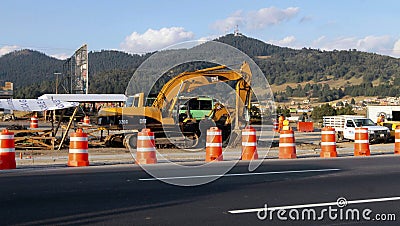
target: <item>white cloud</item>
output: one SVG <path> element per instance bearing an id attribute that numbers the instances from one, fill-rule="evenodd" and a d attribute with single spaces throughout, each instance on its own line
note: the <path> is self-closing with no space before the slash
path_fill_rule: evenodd
<path id="1" fill-rule="evenodd" d="M 135 32 L 125 38 L 124 42 L 121 43 L 121 49 L 127 52 L 138 53 L 145 53 L 155 51 L 169 46 L 177 43 L 187 41 L 193 39 L 194 33 L 186 30 L 182 27 L 171 27 L 167 28 L 162 28 L 159 30 L 148 29 L 145 33 L 142 34 Z"/>
<path id="2" fill-rule="evenodd" d="M 21 48 L 15 45 L 11 46 L 4 46 L 0 48 L 0 56 L 4 55 L 13 51 L 20 49 Z"/>
<path id="3" fill-rule="evenodd" d="M 263 8 L 256 11 L 246 11 L 248 12 L 241 11 L 237 11 L 230 16 L 222 20 L 217 21 L 211 26 L 215 29 L 221 32 L 225 32 L 232 29 L 237 25 L 241 27 L 243 26 L 248 29 L 262 29 L 268 26 L 279 24 L 285 21 L 289 20 L 298 14 L 300 8 L 294 7 L 289 7 L 285 9 L 281 9 L 274 7 L 270 7 L 268 8 Z"/>
<path id="4" fill-rule="evenodd" d="M 216 39 L 217 38 L 221 36 L 215 35 L 211 35 L 209 36 L 205 36 L 198 39 L 200 41 L 204 41 L 204 42 Z"/>
<path id="5" fill-rule="evenodd" d="M 393 46 L 393 41 L 391 37 L 387 35 L 383 36 L 368 36 L 362 39 L 358 40 L 357 45 L 357 49 L 364 51 L 378 51 L 381 49 L 387 49 Z"/>
<path id="6" fill-rule="evenodd" d="M 382 36 L 366 36 L 361 38 L 355 37 L 349 37 L 329 38 L 326 36 L 322 36 L 313 41 L 309 44 L 300 43 L 295 36 L 288 36 L 280 40 L 268 40 L 267 42 L 275 45 L 287 47 L 292 48 L 300 49 L 304 47 L 309 47 L 315 49 L 319 49 L 328 51 L 337 50 L 343 50 L 356 49 L 359 51 L 370 52 L 385 55 L 396 57 L 400 57 L 400 39 L 396 40 L 392 37 L 388 35 L 384 35 Z"/>
<path id="7" fill-rule="evenodd" d="M 300 19 L 300 23 L 305 23 L 309 21 L 312 21 L 313 19 L 313 17 L 309 16 L 305 16 Z"/>
<path id="8" fill-rule="evenodd" d="M 212 24 L 212 28 L 221 32 L 226 33 L 231 30 L 237 25 L 241 27 L 242 26 L 244 25 L 245 21 L 244 17 L 243 16 L 243 11 L 236 11 L 230 16 L 222 20 L 218 20 Z"/>
<path id="9" fill-rule="evenodd" d="M 324 42 L 326 38 L 326 36 L 322 36 L 313 41 L 312 47 L 313 46 L 318 46 L 320 42 L 321 43 Z"/>
<path id="10" fill-rule="evenodd" d="M 274 45 L 288 47 L 293 47 L 295 46 L 296 38 L 293 36 L 288 36 L 280 40 L 270 40 L 266 42 L 269 43 L 270 43 Z"/>
<path id="11" fill-rule="evenodd" d="M 367 36 L 362 38 L 352 37 L 341 37 L 333 39 L 330 39 L 324 36 L 320 37 L 312 42 L 311 47 L 320 49 L 325 50 L 341 50 L 356 49 L 360 51 L 373 52 L 386 55 L 390 55 L 394 45 L 394 41 L 392 37 L 387 35 L 382 36 Z"/>
<path id="12" fill-rule="evenodd" d="M 72 54 L 63 53 L 60 53 L 56 54 L 52 54 L 51 56 L 58 59 L 63 60 L 67 59 L 67 58 L 71 57 Z"/>
<path id="13" fill-rule="evenodd" d="M 246 19 L 247 27 L 254 29 L 261 29 L 266 27 L 270 25 L 274 25 L 279 24 L 294 17 L 298 12 L 300 8 L 290 7 L 286 9 L 280 9 L 273 7 L 268 7 L 270 8 L 266 8 L 258 9 L 260 10 L 254 12 L 250 12 L 247 16 L 248 16 L 248 19 Z"/>
<path id="14" fill-rule="evenodd" d="M 340 50 L 344 50 L 353 49 L 357 48 L 357 44 L 358 40 L 356 37 L 342 37 L 334 39 L 330 39 L 326 37 L 322 38 L 320 38 L 312 43 L 315 45 L 316 45 L 317 48 L 325 50 L 335 50 L 333 49 Z"/>
<path id="15" fill-rule="evenodd" d="M 398 40 L 394 43 L 394 44 L 392 52 L 392 56 L 399 57 L 400 57 L 400 39 Z"/>

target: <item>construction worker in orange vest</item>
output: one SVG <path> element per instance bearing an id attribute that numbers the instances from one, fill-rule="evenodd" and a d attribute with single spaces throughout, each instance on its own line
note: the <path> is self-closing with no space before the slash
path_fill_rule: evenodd
<path id="1" fill-rule="evenodd" d="M 283 125 L 282 130 L 291 130 L 290 126 L 289 125 L 289 121 L 290 120 L 286 119 L 283 121 Z"/>
<path id="2" fill-rule="evenodd" d="M 385 121 L 385 117 L 384 114 L 380 114 L 380 115 L 377 120 L 377 124 L 382 126 L 384 121 Z"/>
<path id="3" fill-rule="evenodd" d="M 279 119 L 278 117 L 278 122 L 279 126 L 278 124 L 279 128 L 279 131 L 281 131 L 283 127 L 283 121 L 285 120 L 285 116 L 284 118 L 283 114 L 280 114 Z"/>

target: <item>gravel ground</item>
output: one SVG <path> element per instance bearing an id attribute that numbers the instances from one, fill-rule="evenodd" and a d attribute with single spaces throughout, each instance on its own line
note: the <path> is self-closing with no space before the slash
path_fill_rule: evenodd
<path id="1" fill-rule="evenodd" d="M 66 166 L 68 161 L 68 149 L 63 149 L 59 151 L 41 150 L 16 150 L 16 157 L 17 167 L 21 168 L 37 166 L 43 166 L 47 167 L 56 166 Z M 128 149 L 122 148 L 89 148 L 89 159 L 90 165 L 130 164 L 134 164 L 135 150 L 131 153 Z M 179 149 L 158 149 L 157 158 L 159 162 L 177 162 L 204 161 L 205 157 L 205 149 L 198 149 L 194 151 L 187 151 Z M 321 151 L 319 145 L 309 144 L 301 144 L 296 146 L 296 150 L 297 158 L 318 158 Z M 370 145 L 371 155 L 393 154 L 394 146 L 393 142 L 388 144 L 378 144 Z M 337 152 L 339 157 L 353 156 L 354 152 L 354 142 L 346 142 L 337 144 Z M 279 148 L 275 147 L 269 149 L 260 147 L 257 150 L 260 159 L 274 159 L 278 158 Z M 233 148 L 231 149 L 225 149 L 223 154 L 224 160 L 238 160 L 241 155 L 241 148 Z"/>

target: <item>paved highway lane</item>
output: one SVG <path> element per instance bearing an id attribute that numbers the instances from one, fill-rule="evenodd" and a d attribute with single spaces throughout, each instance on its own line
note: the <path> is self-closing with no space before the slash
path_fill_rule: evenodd
<path id="1" fill-rule="evenodd" d="M 327 159 L 265 160 L 255 172 L 248 172 L 248 162 L 241 162 L 224 176 L 212 182 L 199 186 L 185 187 L 172 185 L 155 180 L 137 166 L 117 166 L 74 168 L 40 169 L 21 169 L 0 172 L 0 209 L 1 225 L 71 225 L 82 224 L 93 225 L 97 224 L 108 225 L 214 225 L 294 224 L 290 220 L 282 221 L 273 216 L 273 220 L 260 220 L 252 209 L 263 208 L 266 203 L 268 207 L 277 207 L 307 204 L 322 204 L 331 203 L 331 207 L 339 209 L 335 202 L 341 197 L 346 198 L 349 204 L 343 208 L 371 209 L 374 213 L 395 213 L 396 220 L 400 218 L 400 201 L 394 198 L 400 196 L 400 157 L 392 155 L 360 158 L 350 157 Z M 215 177 L 216 168 L 224 168 L 228 162 L 221 162 L 211 166 L 206 170 L 190 170 L 195 164 L 189 165 L 186 175 L 180 168 L 178 173 L 174 165 L 160 164 L 151 166 L 151 170 L 159 170 L 170 176 L 163 179 L 168 181 L 194 180 L 192 176 Z M 320 221 L 315 222 L 305 221 L 294 222 L 307 225 L 334 224 L 354 224 L 358 221 L 331 221 L 327 215 Z M 353 200 L 368 200 L 362 203 L 350 204 Z M 317 212 L 328 206 L 315 207 Z M 373 200 L 378 198 L 392 198 L 389 200 Z M 370 225 L 377 225 L 377 221 L 370 221 Z M 235 211 L 250 211 L 246 213 L 235 213 Z M 399 224 L 392 221 L 386 223 Z"/>

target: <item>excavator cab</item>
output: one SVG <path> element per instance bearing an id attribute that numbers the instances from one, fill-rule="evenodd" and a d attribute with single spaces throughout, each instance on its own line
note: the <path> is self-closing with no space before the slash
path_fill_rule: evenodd
<path id="1" fill-rule="evenodd" d="M 181 97 L 179 101 L 179 122 L 184 122 L 182 121 L 188 118 L 189 119 L 196 120 L 198 121 L 203 119 L 209 115 L 213 108 L 213 106 L 216 101 L 215 99 L 208 97 L 188 97 L 190 98 Z"/>

